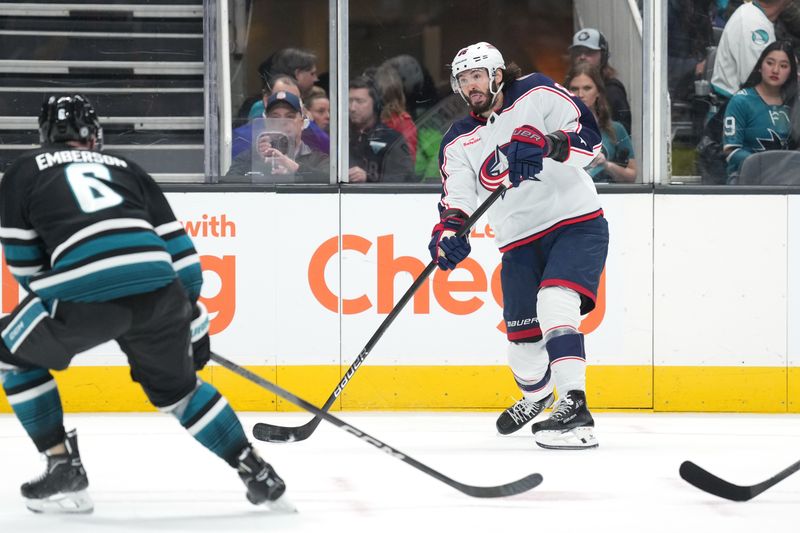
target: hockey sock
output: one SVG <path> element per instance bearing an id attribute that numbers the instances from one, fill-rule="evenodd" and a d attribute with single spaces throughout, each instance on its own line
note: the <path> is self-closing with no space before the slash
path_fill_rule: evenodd
<path id="1" fill-rule="evenodd" d="M 210 384 L 198 379 L 198 386 L 186 397 L 175 405 L 161 409 L 171 413 L 178 418 L 182 426 L 200 443 L 234 467 L 238 464 L 238 455 L 249 444 L 243 428 L 236 414 L 222 395 Z"/>
<path id="2" fill-rule="evenodd" d="M 585 373 L 586 361 L 582 334 L 577 329 L 580 323 L 580 295 L 574 290 L 559 286 L 550 286 L 540 289 L 537 298 L 537 312 L 549 358 L 553 382 L 561 397 L 570 390 L 585 390 Z"/>
<path id="3" fill-rule="evenodd" d="M 48 370 L 36 368 L 32 369 L 6 370 L 0 371 L 0 377 L 7 399 L 15 414 L 34 443 L 39 451 L 43 452 L 63 442 L 65 438 L 65 432 L 63 424 L 63 410 L 56 382 Z"/>
<path id="4" fill-rule="evenodd" d="M 537 401 L 549 395 L 553 389 L 548 356 L 543 341 L 533 343 L 509 343 L 508 350 L 508 361 L 516 382 L 526 399 Z"/>
<path id="5" fill-rule="evenodd" d="M 571 390 L 585 391 L 585 369 L 586 365 L 583 335 L 570 327 L 563 327 L 552 330 L 546 334 L 546 346 L 550 361 L 550 366 L 555 384 L 558 389 L 560 396 Z"/>

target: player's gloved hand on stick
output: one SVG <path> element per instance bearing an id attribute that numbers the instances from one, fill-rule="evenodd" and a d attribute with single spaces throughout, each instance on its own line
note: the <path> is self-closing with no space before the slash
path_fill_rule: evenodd
<path id="1" fill-rule="evenodd" d="M 455 236 L 456 232 L 461 228 L 467 218 L 464 214 L 459 212 L 458 214 L 452 214 L 444 217 L 433 228 L 429 249 L 432 258 L 442 270 L 447 270 L 454 269 L 456 265 L 468 256 L 471 250 L 467 236 L 459 237 Z"/>
<path id="2" fill-rule="evenodd" d="M 523 125 L 514 130 L 511 137 L 511 142 L 507 151 L 509 177 L 512 187 L 517 187 L 524 180 L 533 180 L 543 167 L 543 158 L 549 154 L 549 141 L 541 131 L 531 125 Z"/>
<path id="3" fill-rule="evenodd" d="M 192 356 L 195 370 L 200 370 L 204 368 L 208 362 L 210 358 L 209 319 L 207 311 L 204 305 L 199 301 L 194 305 L 193 316 L 191 323 L 191 334 Z"/>

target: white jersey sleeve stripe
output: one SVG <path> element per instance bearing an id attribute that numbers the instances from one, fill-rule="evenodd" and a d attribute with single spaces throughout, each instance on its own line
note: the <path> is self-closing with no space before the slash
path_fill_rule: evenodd
<path id="1" fill-rule="evenodd" d="M 35 230 L 31 229 L 25 229 L 4 227 L 0 227 L 0 238 L 10 239 L 25 240 L 34 240 L 38 238 L 38 234 Z"/>
<path id="2" fill-rule="evenodd" d="M 55 264 L 61 254 L 68 248 L 74 244 L 90 236 L 106 231 L 118 229 L 140 228 L 153 230 L 153 226 L 143 219 L 131 218 L 121 218 L 117 219 L 112 219 L 104 220 L 83 228 L 75 233 L 55 248 L 51 256 L 51 264 Z"/>

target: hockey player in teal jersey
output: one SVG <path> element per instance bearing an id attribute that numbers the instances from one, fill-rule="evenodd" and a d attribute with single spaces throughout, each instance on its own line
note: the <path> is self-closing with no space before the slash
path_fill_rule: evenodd
<path id="1" fill-rule="evenodd" d="M 771 150 L 786 150 L 789 146 L 791 129 L 790 110 L 796 98 L 797 88 L 797 64 L 791 45 L 784 41 L 776 41 L 765 48 L 749 77 L 742 86 L 741 90 L 732 97 L 726 109 L 723 126 L 723 141 L 727 162 L 728 184 L 736 184 L 741 165 L 747 157 L 755 153 Z"/>
<path id="2" fill-rule="evenodd" d="M 0 383 L 14 412 L 38 450 L 48 458 L 45 473 L 20 487 L 29 509 L 36 512 L 91 512 L 94 505 L 86 490 L 89 482 L 79 454 L 75 430 L 65 432 L 61 399 L 50 369 L 65 370 L 75 354 L 114 339 L 128 358 L 132 379 L 140 384 L 149 400 L 161 411 L 174 415 L 191 436 L 235 469 L 245 485 L 248 501 L 283 507 L 284 482 L 250 445 L 236 414 L 214 386 L 195 375 L 209 360 L 208 316 L 198 299 L 203 279 L 198 254 L 154 179 L 130 160 L 101 152 L 102 131 L 93 108 L 82 95 L 51 97 L 43 106 L 39 122 L 42 148 L 25 154 L 12 164 L 0 182 L 0 239 L 8 268 L 28 294 L 11 314 L 0 318 Z"/>

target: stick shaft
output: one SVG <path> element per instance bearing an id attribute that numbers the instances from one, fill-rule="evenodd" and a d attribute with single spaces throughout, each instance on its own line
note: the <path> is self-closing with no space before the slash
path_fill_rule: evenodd
<path id="1" fill-rule="evenodd" d="M 532 474 L 508 484 L 490 487 L 474 486 L 461 483 L 450 478 L 371 435 L 349 424 L 281 387 L 217 354 L 212 352 L 211 359 L 236 374 L 278 395 L 296 405 L 310 412 L 320 419 L 324 419 L 334 425 L 391 456 L 470 496 L 477 497 L 495 497 L 515 495 L 539 485 L 542 481 L 542 476 L 538 474 Z"/>

